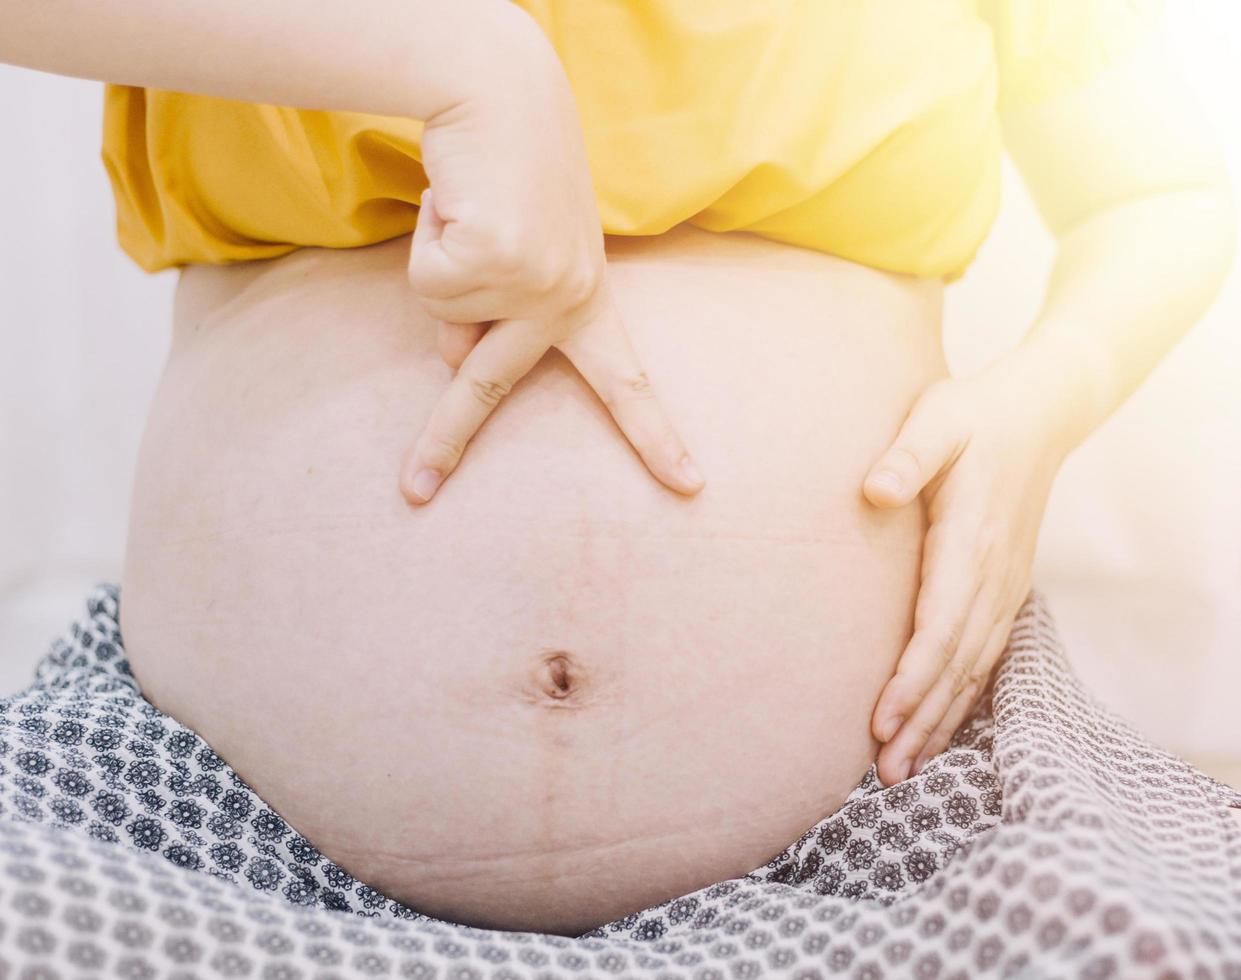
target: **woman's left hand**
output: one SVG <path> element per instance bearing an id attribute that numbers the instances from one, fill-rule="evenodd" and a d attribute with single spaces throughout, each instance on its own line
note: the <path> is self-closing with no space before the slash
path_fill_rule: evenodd
<path id="1" fill-rule="evenodd" d="M 928 758 L 942 751 L 977 701 L 1005 644 L 1016 615 L 1029 591 L 1035 546 L 1053 479 L 1072 444 L 1062 423 L 1066 407 L 1024 354 L 1015 352 L 969 378 L 940 380 L 926 389 L 914 405 L 893 444 L 869 472 L 862 491 L 871 504 L 884 508 L 907 506 L 924 494 L 929 525 L 922 557 L 921 580 L 911 638 L 871 717 L 873 734 L 884 744 L 878 757 L 878 775 L 888 786 L 917 773 Z"/>

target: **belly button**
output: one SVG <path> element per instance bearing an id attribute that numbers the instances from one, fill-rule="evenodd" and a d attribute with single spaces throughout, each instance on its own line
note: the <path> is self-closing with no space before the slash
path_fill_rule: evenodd
<path id="1" fill-rule="evenodd" d="M 577 702 L 583 683 L 583 678 L 579 667 L 572 656 L 564 651 L 556 650 L 542 655 L 536 669 L 535 686 L 539 695 L 537 700 L 545 704 L 569 705 Z"/>
<path id="2" fill-rule="evenodd" d="M 568 696 L 572 690 L 572 676 L 570 672 L 570 663 L 566 655 L 556 654 L 548 658 L 546 662 L 549 684 L 545 693 L 554 698 L 561 699 Z"/>

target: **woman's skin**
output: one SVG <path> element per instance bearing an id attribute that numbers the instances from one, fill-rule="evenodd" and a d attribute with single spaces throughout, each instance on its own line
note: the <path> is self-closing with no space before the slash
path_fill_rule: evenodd
<path id="1" fill-rule="evenodd" d="M 470 350 L 400 469 L 402 489 L 411 503 L 424 503 L 456 467 L 469 440 L 506 392 L 553 346 L 562 352 L 595 390 L 654 476 L 675 491 L 692 495 L 704 484 L 637 360 L 608 289 L 601 231 L 581 129 L 571 90 L 551 43 L 530 16 L 507 0 L 375 0 L 348 9 L 318 0 L 277 0 L 259 5 L 233 0 L 203 5 L 177 0 L 121 0 L 103 7 L 79 0 L 34 6 L 15 0 L 0 0 L 0 60 L 45 70 L 127 84 L 299 107 L 406 116 L 426 121 L 421 140 L 422 168 L 435 190 L 431 221 L 420 222 L 419 249 L 409 257 L 410 286 L 429 314 L 439 319 L 440 348 L 450 354 L 466 343 Z"/>
<path id="2" fill-rule="evenodd" d="M 498 0 L 457 3 L 374 1 L 361 11 L 301 0 L 254 6 L 228 0 L 212 5 L 126 0 L 102 7 L 75 0 L 51 6 L 0 0 L 0 59 L 43 69 L 113 81 L 308 107 L 410 115 L 427 119 L 424 163 L 434 190 L 410 265 L 413 293 L 436 318 L 440 353 L 460 369 L 401 468 L 402 489 L 410 502 L 423 502 L 454 471 L 470 439 L 502 395 L 553 345 L 565 353 L 605 403 L 652 473 L 672 489 L 691 494 L 703 486 L 631 347 L 613 300 L 566 81 L 545 38 L 517 8 Z M 878 509 L 926 503 L 930 519 L 914 634 L 870 721 L 876 736 L 887 741 L 878 761 L 882 779 L 897 782 L 942 748 L 976 698 L 1027 590 L 1037 531 L 1060 462 L 1132 392 L 1201 313 L 1221 282 L 1232 252 L 1236 220 L 1219 152 L 1162 51 L 1150 47 L 1077 92 L 1003 118 L 1008 144 L 1061 246 L 1044 308 L 1018 349 L 974 377 L 937 383 L 916 403 L 900 434 L 866 475 L 864 495 Z M 523 124 L 534 105 L 554 139 Z"/>
<path id="3" fill-rule="evenodd" d="M 863 475 L 920 391 L 946 373 L 938 334 L 942 287 L 744 234 L 714 234 L 683 225 L 660 237 L 607 240 L 614 295 L 644 361 L 714 479 L 693 499 L 669 493 L 650 478 L 594 395 L 563 357 L 546 358 L 505 400 L 433 507 L 409 508 L 393 486 L 390 461 L 410 423 L 424 422 L 453 377 L 437 352 L 436 326 L 407 295 L 404 238 L 359 250 L 301 250 L 277 261 L 186 269 L 178 293 L 173 351 L 150 413 L 136 480 L 120 612 L 128 656 L 146 697 L 202 734 L 301 834 L 359 878 L 423 911 L 467 923 L 571 933 L 760 866 L 841 804 L 876 755 L 866 719 L 909 634 L 924 522 L 920 508 L 879 511 L 858 492 Z"/>
<path id="4" fill-rule="evenodd" d="M 1063 459 L 1125 400 L 1205 310 L 1228 272 L 1236 234 L 1236 215 L 1222 155 L 1190 92 L 1159 43 L 1148 43 L 1128 59 L 1066 95 L 1001 116 L 1007 145 L 1060 247 L 1043 306 L 1019 347 L 972 377 L 946 380 L 929 388 L 915 406 L 897 439 L 869 473 L 864 492 L 880 507 L 907 506 L 921 495 L 930 519 L 914 634 L 873 714 L 873 732 L 886 743 L 878 760 L 880 777 L 889 784 L 902 780 L 943 749 L 977 698 L 1005 644 L 1016 611 L 1028 591 L 1035 546 L 1051 485 Z"/>

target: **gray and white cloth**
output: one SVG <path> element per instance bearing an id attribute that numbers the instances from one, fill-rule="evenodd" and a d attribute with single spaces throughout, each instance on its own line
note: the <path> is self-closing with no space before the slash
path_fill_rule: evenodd
<path id="1" fill-rule="evenodd" d="M 947 979 L 983 976 L 1124 978 L 1241 977 L 1241 827 L 1228 810 L 1241 807 L 1241 795 L 1154 746 L 1087 696 L 1069 668 L 1044 597 L 1033 590 L 1019 613 L 987 701 L 918 776 L 885 789 L 870 770 L 845 803 L 760 868 L 607 924 L 577 938 L 485 930 L 434 920 L 385 897 L 330 862 L 262 800 L 198 735 L 144 700 L 127 664 L 118 625 L 118 589 L 102 585 L 88 599 L 86 614 L 40 663 L 33 686 L 0 702 L 0 977 L 251 977 L 269 980 L 385 976 L 430 980 L 617 977 L 743 980 L 760 976 Z"/>

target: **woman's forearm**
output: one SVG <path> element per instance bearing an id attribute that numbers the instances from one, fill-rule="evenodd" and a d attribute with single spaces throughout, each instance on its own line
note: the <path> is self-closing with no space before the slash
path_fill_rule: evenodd
<path id="1" fill-rule="evenodd" d="M 1081 442 L 1127 399 L 1208 307 L 1226 276 L 1234 250 L 1237 220 L 1228 183 L 1221 181 L 1129 200 L 1095 212 L 1061 235 L 1059 253 L 1040 314 L 1011 358 L 1020 365 L 1038 406 L 1066 452 Z"/>
<path id="2" fill-rule="evenodd" d="M 913 634 L 875 709 L 871 731 L 885 743 L 876 763 L 880 780 L 889 784 L 908 777 L 945 748 L 970 711 L 1008 640 L 1016 613 L 1028 596 L 1040 526 L 1056 474 L 1066 455 L 1110 414 L 1140 383 L 1201 314 L 1221 284 L 1233 251 L 1235 220 L 1227 184 L 1221 179 L 1178 179 L 1158 191 L 1126 195 L 1080 210 L 1059 226 L 1060 252 L 1041 313 L 1018 347 L 971 377 L 937 380 L 918 398 L 889 450 L 875 463 L 862 488 L 868 500 L 879 507 L 903 507 L 921 496 L 929 522 Z"/>
<path id="3" fill-rule="evenodd" d="M 528 15 L 506 0 L 368 0 L 356 5 L 319 0 L 212 0 L 208 3 L 191 0 L 46 0 L 0 0 L 0 61 L 45 71 L 109 82 L 295 107 L 429 118 L 469 100 L 489 84 L 516 83 L 523 57 L 545 57 L 551 47 Z"/>

